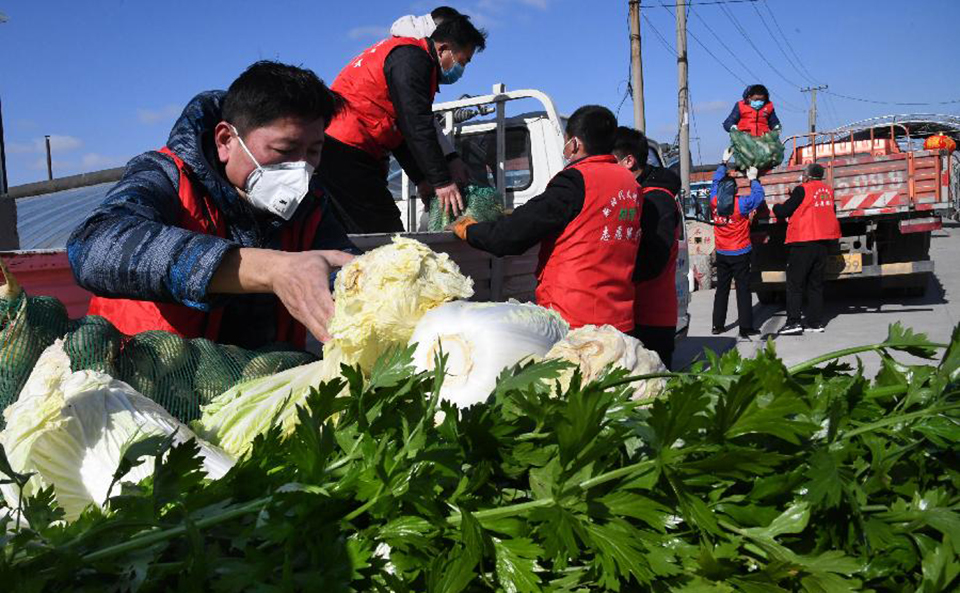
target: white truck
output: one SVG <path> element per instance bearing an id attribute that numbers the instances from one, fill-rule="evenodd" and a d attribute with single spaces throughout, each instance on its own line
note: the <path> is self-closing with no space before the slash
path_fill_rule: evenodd
<path id="1" fill-rule="evenodd" d="M 543 192 L 553 176 L 563 168 L 563 154 L 565 118 L 560 116 L 551 98 L 543 92 L 535 90 L 505 91 L 503 84 L 493 86 L 491 94 L 435 104 L 433 109 L 444 118 L 443 130 L 453 142 L 468 168 L 473 182 L 504 189 L 504 207 L 511 210 Z M 437 251 L 447 252 L 475 282 L 478 300 L 533 300 L 536 283 L 537 247 L 522 255 L 499 258 L 474 249 L 457 239 L 450 233 L 424 233 L 426 214 L 415 188 L 394 160 L 391 164 L 390 185 L 404 217 L 405 230 Z M 685 335 L 689 325 L 689 262 L 685 225 L 681 225 L 676 278 L 679 305 L 677 324 L 678 337 Z M 362 248 L 370 248 L 389 240 L 388 235 L 359 235 L 352 238 Z M 650 141 L 648 164 L 664 166 L 658 143 Z"/>

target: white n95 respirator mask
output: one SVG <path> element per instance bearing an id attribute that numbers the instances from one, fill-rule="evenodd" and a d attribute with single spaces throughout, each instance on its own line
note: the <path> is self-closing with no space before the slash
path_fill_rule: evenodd
<path id="1" fill-rule="evenodd" d="M 235 127 L 234 132 L 244 151 L 256 167 L 247 177 L 244 188 L 247 198 L 254 207 L 274 214 L 286 220 L 290 220 L 308 192 L 310 180 L 315 168 L 305 161 L 286 162 L 261 166 L 246 146 Z"/>

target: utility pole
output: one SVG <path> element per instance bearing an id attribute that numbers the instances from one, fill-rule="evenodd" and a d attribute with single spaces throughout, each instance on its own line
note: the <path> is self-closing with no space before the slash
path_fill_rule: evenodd
<path id="1" fill-rule="evenodd" d="M 2 101 L 0 101 L 0 195 L 8 193 L 8 182 L 6 165 L 5 146 L 2 115 Z M 4 23 L 9 20 L 6 14 L 0 13 L 0 23 Z"/>
<path id="2" fill-rule="evenodd" d="M 800 89 L 803 92 L 811 92 L 811 106 L 809 114 L 809 129 L 810 133 L 816 133 L 816 114 L 817 116 L 816 104 L 817 92 L 819 91 L 828 89 L 827 84 L 815 87 L 808 87 Z"/>
<path id="3" fill-rule="evenodd" d="M 52 165 L 52 159 L 50 137 L 49 135 L 45 135 L 46 155 L 48 175 L 48 180 L 53 180 Z"/>
<path id="4" fill-rule="evenodd" d="M 9 192 L 8 184 L 5 149 L 4 134 L 2 112 L 2 101 L 0 101 L 0 196 L 1 196 Z"/>
<path id="5" fill-rule="evenodd" d="M 631 35 L 631 82 L 633 93 L 634 119 L 634 127 L 645 134 L 645 113 L 641 46 L 640 23 L 640 8 L 641 0 L 629 0 L 629 16 Z"/>
<path id="6" fill-rule="evenodd" d="M 676 0 L 676 11 L 678 82 L 679 153 L 680 163 L 680 174 L 684 199 L 690 195 L 690 170 L 691 160 L 690 156 L 689 111 L 688 69 L 686 34 L 686 0 Z"/>

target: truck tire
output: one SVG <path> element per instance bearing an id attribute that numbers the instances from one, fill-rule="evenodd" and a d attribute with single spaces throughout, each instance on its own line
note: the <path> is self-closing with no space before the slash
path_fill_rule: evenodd
<path id="1" fill-rule="evenodd" d="M 768 305 L 774 305 L 779 303 L 782 299 L 783 292 L 772 289 L 765 289 L 763 290 L 757 290 L 757 296 L 758 300 L 761 304 Z"/>

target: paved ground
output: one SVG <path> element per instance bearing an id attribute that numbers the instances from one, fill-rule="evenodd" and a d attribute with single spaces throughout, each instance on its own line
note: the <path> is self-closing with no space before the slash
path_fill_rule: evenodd
<path id="1" fill-rule="evenodd" d="M 935 233 L 931 243 L 931 256 L 935 263 L 935 271 L 924 297 L 907 298 L 890 291 L 879 292 L 874 286 L 858 284 L 843 286 L 839 283 L 827 294 L 825 308 L 826 331 L 821 334 L 808 333 L 802 336 L 776 336 L 785 321 L 785 311 L 782 305 L 761 305 L 754 298 L 754 323 L 763 333 L 760 340 L 746 341 L 739 339 L 737 334 L 735 297 L 731 290 L 726 332 L 714 337 L 710 331 L 714 290 L 693 292 L 690 311 L 692 317 L 688 337 L 679 343 L 674 357 L 678 369 L 700 356 L 706 347 L 720 352 L 735 347 L 749 357 L 769 338 L 775 340 L 777 351 L 787 365 L 798 363 L 828 352 L 854 346 L 881 342 L 886 338 L 888 325 L 898 321 L 916 331 L 926 333 L 933 341 L 946 342 L 960 319 L 960 225 L 952 222 L 949 227 Z M 879 365 L 876 355 L 866 354 L 863 359 L 867 376 L 872 378 Z"/>

